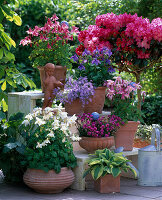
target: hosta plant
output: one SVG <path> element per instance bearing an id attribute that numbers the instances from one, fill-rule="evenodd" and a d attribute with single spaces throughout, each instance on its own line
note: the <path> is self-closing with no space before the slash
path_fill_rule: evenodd
<path id="1" fill-rule="evenodd" d="M 127 163 L 131 161 L 127 159 L 128 158 L 122 156 L 122 152 L 120 153 L 114 153 L 114 152 L 106 148 L 102 150 L 96 150 L 94 154 L 90 154 L 91 156 L 91 158 L 87 161 L 88 163 L 89 168 L 85 171 L 83 176 L 84 178 L 87 174 L 91 173 L 92 176 L 94 180 L 95 180 L 108 174 L 112 174 L 114 176 L 112 177 L 117 177 L 121 172 L 123 169 L 126 173 L 129 170 L 131 170 L 135 176 L 137 175 L 135 170 L 130 167 Z"/>

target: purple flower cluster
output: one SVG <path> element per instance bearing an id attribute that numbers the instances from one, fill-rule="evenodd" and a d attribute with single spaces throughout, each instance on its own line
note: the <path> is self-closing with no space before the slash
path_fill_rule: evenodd
<path id="1" fill-rule="evenodd" d="M 78 69 L 81 70 L 85 70 L 86 65 L 85 67 L 84 65 L 86 64 L 93 65 L 99 66 L 97 65 L 103 64 L 107 66 L 107 68 L 108 72 L 112 73 L 116 71 L 112 68 L 110 59 L 109 59 L 112 54 L 111 50 L 106 47 L 101 48 L 103 49 L 97 49 L 92 52 L 92 53 L 86 49 L 83 51 L 82 55 L 78 56 L 75 53 L 75 55 L 71 57 L 71 59 L 74 63 L 78 63 L 79 65 Z"/>
<path id="2" fill-rule="evenodd" d="M 120 117 L 113 115 L 103 116 L 99 118 L 96 120 L 94 120 L 92 115 L 91 114 L 87 114 L 83 113 L 83 115 L 79 115 L 77 121 L 77 128 L 79 132 L 79 136 L 82 137 L 98 137 L 96 138 L 107 137 L 112 136 L 117 130 L 120 126 L 120 125 L 124 124 L 124 123 Z"/>
<path id="3" fill-rule="evenodd" d="M 67 102 L 70 103 L 74 101 L 75 99 L 79 98 L 83 105 L 83 106 L 89 102 L 90 98 L 90 96 L 94 95 L 94 88 L 92 83 L 88 81 L 87 77 L 79 77 L 78 80 L 75 80 L 71 77 L 69 77 L 66 81 L 65 88 L 64 86 L 64 91 L 57 89 L 54 90 L 54 94 L 56 94 L 56 99 L 63 103 Z"/>

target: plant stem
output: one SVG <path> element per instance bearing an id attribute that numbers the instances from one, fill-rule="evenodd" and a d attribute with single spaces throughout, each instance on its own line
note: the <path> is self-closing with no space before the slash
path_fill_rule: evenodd
<path id="1" fill-rule="evenodd" d="M 141 89 L 137 89 L 137 93 L 138 101 L 137 107 L 141 112 L 141 103 L 142 99 L 141 94 Z M 136 83 L 139 83 L 140 85 L 140 79 L 141 73 L 136 73 L 135 75 L 136 79 Z"/>

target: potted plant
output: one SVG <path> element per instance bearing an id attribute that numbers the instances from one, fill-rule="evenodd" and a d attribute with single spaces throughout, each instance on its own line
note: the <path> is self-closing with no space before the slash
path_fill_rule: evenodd
<path id="1" fill-rule="evenodd" d="M 78 117 L 76 125 L 81 139 L 79 142 L 80 146 L 90 153 L 93 152 L 98 149 L 110 148 L 111 147 L 114 145 L 114 138 L 113 134 L 116 132 L 120 125 L 121 122 L 122 124 L 121 118 L 114 115 L 103 116 L 96 119 L 97 118 L 94 119 L 93 115 L 91 115 L 95 113 L 89 114 L 83 113 L 83 115 L 79 116 Z"/>
<path id="2" fill-rule="evenodd" d="M 27 170 L 23 177 L 24 182 L 30 187 L 36 191 L 42 193 L 57 193 L 63 191 L 67 187 L 71 185 L 74 180 L 74 175 L 71 169 L 76 166 L 76 159 L 73 153 L 73 148 L 70 139 L 73 140 L 78 138 L 69 131 L 69 127 L 74 123 L 76 119 L 75 115 L 67 119 L 67 113 L 60 110 L 62 109 L 57 109 L 47 107 L 43 111 L 42 108 L 37 108 L 31 113 L 26 116 L 22 124 L 22 135 L 25 137 L 26 145 L 24 156 L 24 161 L 22 161 L 22 165 L 26 166 Z"/>
<path id="3" fill-rule="evenodd" d="M 65 109 L 65 110 L 69 115 L 78 114 L 83 114 L 83 110 L 85 105 L 88 103 L 91 96 L 94 95 L 94 88 L 92 82 L 89 82 L 87 78 L 88 77 L 80 77 L 76 80 L 71 76 L 68 78 L 67 79 L 64 87 L 64 91 L 57 89 L 55 89 L 54 93 L 56 93 L 56 99 L 60 101 L 62 103 L 64 103 Z"/>
<path id="4" fill-rule="evenodd" d="M 121 146 L 123 146 L 125 151 L 130 151 L 133 149 L 133 145 L 134 137 L 140 122 L 138 121 L 142 121 L 141 112 L 138 110 L 137 105 L 135 102 L 135 97 L 134 93 L 137 89 L 142 87 L 138 84 L 134 83 L 130 81 L 124 80 L 120 77 L 113 77 L 115 78 L 114 82 L 113 80 L 108 80 L 106 85 L 107 85 L 106 95 L 109 100 L 111 100 L 113 106 L 113 110 L 112 113 L 120 117 L 125 123 L 124 125 L 119 128 L 115 134 L 115 147 L 117 148 Z"/>
<path id="5" fill-rule="evenodd" d="M 88 80 L 88 81 L 92 81 L 92 83 L 95 88 L 95 92 L 91 99 L 93 99 L 85 106 L 84 111 L 85 113 L 89 113 L 96 112 L 101 113 L 104 105 L 105 97 L 105 92 L 106 88 L 104 86 L 104 82 L 109 79 L 112 78 L 112 74 L 115 70 L 112 68 L 110 60 L 110 55 L 111 57 L 112 53 L 108 48 L 104 47 L 101 49 L 96 49 L 95 51 L 91 52 L 86 49 L 82 52 L 81 53 L 78 47 L 76 50 L 77 55 L 72 56 L 71 59 L 78 67 L 75 72 L 76 77 L 80 77 L 80 76 L 84 77 L 86 76 Z"/>
<path id="6" fill-rule="evenodd" d="M 130 167 L 127 163 L 131 161 L 127 159 L 128 158 L 122 156 L 122 152 L 120 153 L 115 153 L 112 151 L 106 148 L 102 150 L 96 150 L 95 153 L 90 155 L 92 157 L 87 161 L 88 163 L 88 167 L 89 167 L 84 173 L 83 177 L 84 177 L 88 174 L 91 173 L 92 176 L 94 180 L 94 186 L 96 191 L 102 193 L 120 192 L 120 178 L 121 170 L 124 170 L 126 173 L 129 169 L 130 170 L 134 173 L 135 177 L 137 175 L 135 170 Z"/>
<path id="7" fill-rule="evenodd" d="M 68 23 L 64 21 L 60 23 L 58 22 L 58 18 L 55 13 L 52 17 L 47 19 L 47 21 L 43 27 L 39 27 L 37 26 L 36 25 L 34 29 L 29 28 L 27 32 L 28 36 L 27 36 L 23 39 L 20 41 L 20 45 L 30 45 L 33 50 L 32 51 L 29 57 L 32 60 L 34 60 L 33 65 L 33 67 L 38 67 L 40 71 L 40 75 L 42 79 L 41 84 L 43 85 L 42 81 L 45 77 L 43 66 L 48 63 L 52 63 L 57 66 L 54 75 L 57 79 L 62 81 L 63 83 L 65 80 L 66 76 L 66 68 L 71 66 L 71 64 L 69 60 L 69 46 L 68 42 L 73 40 L 73 35 L 77 33 L 78 33 L 78 28 L 74 27 L 73 26 L 71 30 L 69 30 Z"/>

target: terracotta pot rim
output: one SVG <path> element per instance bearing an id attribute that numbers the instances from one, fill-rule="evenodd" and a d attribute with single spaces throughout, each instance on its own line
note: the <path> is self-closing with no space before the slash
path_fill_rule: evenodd
<path id="1" fill-rule="evenodd" d="M 130 123 L 128 124 L 132 123 L 136 123 L 140 124 L 140 121 L 129 121 L 123 125 Z"/>
<path id="2" fill-rule="evenodd" d="M 84 139 L 88 140 L 86 139 L 95 140 L 101 139 L 99 140 L 110 139 L 108 138 L 113 139 L 114 137 L 115 136 L 105 137 L 97 138 L 93 137 L 85 137 L 85 136 L 80 138 Z"/>
<path id="3" fill-rule="evenodd" d="M 32 168 L 27 168 L 27 170 L 41 171 L 46 172 L 44 173 L 55 172 L 56 173 L 54 169 L 52 169 L 47 172 L 43 171 L 45 170 Z M 67 167 L 61 167 L 61 169 L 60 174 L 61 172 L 62 171 L 70 170 L 72 170 Z"/>
<path id="4" fill-rule="evenodd" d="M 103 90 L 101 89 L 106 89 L 106 86 L 99 86 L 101 87 L 97 87 L 94 89 Z"/>

